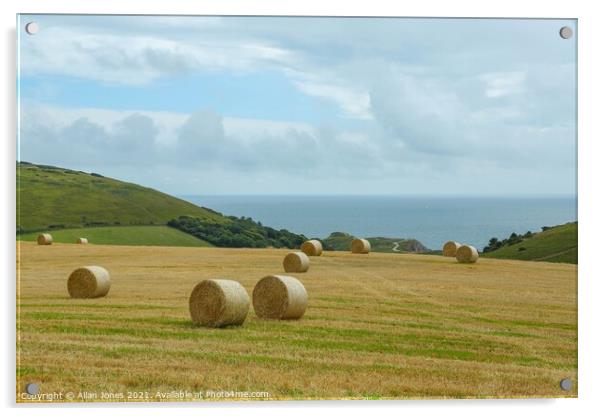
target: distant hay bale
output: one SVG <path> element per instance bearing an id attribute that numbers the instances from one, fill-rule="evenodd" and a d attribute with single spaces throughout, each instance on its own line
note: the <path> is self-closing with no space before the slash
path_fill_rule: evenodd
<path id="1" fill-rule="evenodd" d="M 87 267 L 78 268 L 70 274 L 67 285 L 69 294 L 73 298 L 95 298 L 105 296 L 109 291 L 111 283 L 108 271 L 102 267 L 98 266 L 85 266 Z"/>
<path id="2" fill-rule="evenodd" d="M 467 245 L 463 245 L 458 248 L 456 254 L 456 258 L 459 263 L 475 263 L 478 259 L 479 255 L 477 250 L 473 246 Z"/>
<path id="3" fill-rule="evenodd" d="M 322 243 L 318 240 L 313 239 L 315 240 L 310 240 L 306 241 L 302 244 L 300 248 L 302 252 L 303 252 L 308 256 L 321 256 L 323 251 Z"/>
<path id="4" fill-rule="evenodd" d="M 210 327 L 222 327 L 230 325 L 242 325 L 246 318 L 250 307 L 250 299 L 248 294 L 244 287 L 237 281 L 222 279 L 211 279 L 202 281 L 196 285 L 191 294 L 189 300 L 189 309 L 192 320 L 195 325 Z"/>
<path id="5" fill-rule="evenodd" d="M 88 239 L 86 238 L 81 237 L 76 240 L 76 244 L 88 244 Z"/>
<path id="6" fill-rule="evenodd" d="M 37 238 L 37 244 L 40 245 L 51 245 L 53 241 L 52 235 L 48 233 L 42 233 L 44 234 L 39 234 Z"/>
<path id="7" fill-rule="evenodd" d="M 310 261 L 308 257 L 305 253 L 301 252 L 291 252 L 285 256 L 283 261 L 283 265 L 285 272 L 292 273 L 297 273 L 306 272 L 309 268 Z"/>
<path id="8" fill-rule="evenodd" d="M 275 275 L 271 275 L 263 278 L 257 283 L 253 291 L 253 304 L 256 315 L 260 318 L 269 319 L 298 319 L 302 317 L 307 307 L 308 296 L 304 286 L 299 280 L 291 276 Z"/>
<path id="9" fill-rule="evenodd" d="M 458 249 L 461 245 L 460 243 L 453 241 L 449 241 L 444 244 L 443 249 L 443 256 L 448 257 L 455 257 Z"/>
<path id="10" fill-rule="evenodd" d="M 357 238 L 352 241 L 351 246 L 351 252 L 355 254 L 367 254 L 370 252 L 371 248 L 370 242 L 365 239 Z"/>

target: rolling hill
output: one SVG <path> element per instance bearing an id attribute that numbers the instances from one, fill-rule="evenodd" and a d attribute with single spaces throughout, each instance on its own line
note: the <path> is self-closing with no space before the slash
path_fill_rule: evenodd
<path id="1" fill-rule="evenodd" d="M 569 263 L 577 264 L 578 252 L 578 226 L 577 222 L 573 222 L 553 227 L 546 227 L 544 231 L 537 233 L 530 234 L 530 237 L 524 238 L 519 242 L 509 245 L 505 245 L 495 250 L 484 253 L 481 256 L 492 258 L 526 260 Z"/>
<path id="2" fill-rule="evenodd" d="M 17 164 L 17 233 L 23 233 L 46 230 L 92 226 L 137 225 L 164 225 L 170 220 L 182 215 L 188 215 L 210 221 L 220 223 L 228 221 L 220 214 L 152 189 L 98 175 L 56 167 L 21 162 Z"/>
<path id="3" fill-rule="evenodd" d="M 425 253 L 430 251 L 418 240 L 412 239 L 379 237 L 371 237 L 367 238 L 371 245 L 371 251 L 378 252 L 397 252 L 402 253 L 406 252 L 419 253 Z M 326 249 L 340 251 L 348 251 L 350 247 L 351 242 L 355 237 L 347 233 L 341 232 L 332 232 L 327 238 L 322 241 Z"/>
<path id="4" fill-rule="evenodd" d="M 86 237 L 94 244 L 186 246 L 251 247 L 279 247 L 297 248 L 307 237 L 284 230 L 277 230 L 245 217 L 225 216 L 210 209 L 201 207 L 152 189 L 91 173 L 50 166 L 22 162 L 17 164 L 17 237 L 21 240 L 34 240 L 37 231 L 51 231 L 56 242 L 73 243 L 77 237 Z"/>

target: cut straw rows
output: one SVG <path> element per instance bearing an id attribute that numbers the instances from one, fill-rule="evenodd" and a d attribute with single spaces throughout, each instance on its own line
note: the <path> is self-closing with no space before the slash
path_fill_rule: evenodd
<path id="1" fill-rule="evenodd" d="M 210 279 L 202 281 L 195 286 L 189 298 L 189 311 L 194 325 L 216 328 L 243 324 L 249 312 L 251 300 L 245 288 L 237 281 L 226 279 Z M 295 277 L 280 275 L 268 275 L 257 282 L 252 294 L 252 303 L 257 317 L 264 319 L 300 319 L 305 313 L 308 302 L 308 294 L 303 284 Z M 67 284 L 69 294 L 73 298 L 95 298 L 107 296 L 111 285 L 111 279 L 107 270 L 99 266 L 86 266 L 77 269 L 69 276 Z M 307 240 L 301 246 L 302 251 L 288 253 L 283 260 L 283 266 L 286 272 L 307 272 L 310 263 L 309 256 L 321 256 L 323 250 L 321 242 L 317 240 Z M 478 259 L 478 252 L 474 247 L 449 240 L 443 247 L 443 255 L 449 257 L 455 256 L 459 263 L 475 263 Z M 350 249 L 353 254 L 368 254 L 371 249 L 370 243 L 367 239 L 355 238 L 351 242 Z M 52 243 L 52 235 L 41 233 L 38 237 L 38 244 L 47 245 Z M 80 244 L 87 244 L 87 238 L 79 237 L 76 242 Z"/>

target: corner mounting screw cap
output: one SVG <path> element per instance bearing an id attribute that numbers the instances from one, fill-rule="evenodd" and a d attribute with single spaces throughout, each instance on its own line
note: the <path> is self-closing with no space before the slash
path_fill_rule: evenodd
<path id="1" fill-rule="evenodd" d="M 39 25 L 35 22 L 30 22 L 25 25 L 25 31 L 30 35 L 34 35 L 37 33 L 39 29 Z"/>
<path id="2" fill-rule="evenodd" d="M 560 388 L 565 391 L 568 391 L 572 389 L 572 382 L 570 379 L 566 378 L 560 381 Z"/>
<path id="3" fill-rule="evenodd" d="M 28 394 L 33 395 L 38 394 L 40 390 L 39 385 L 36 383 L 30 383 L 26 385 L 25 389 Z"/>
<path id="4" fill-rule="evenodd" d="M 560 29 L 559 33 L 562 39 L 567 39 L 571 38 L 573 34 L 573 30 L 569 27 L 567 26 L 565 26 Z"/>

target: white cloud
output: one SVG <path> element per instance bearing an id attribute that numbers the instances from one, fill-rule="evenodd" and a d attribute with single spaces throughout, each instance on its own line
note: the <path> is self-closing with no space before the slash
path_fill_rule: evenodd
<path id="1" fill-rule="evenodd" d="M 519 93 L 523 92 L 525 88 L 524 84 L 526 79 L 526 71 L 514 71 L 512 72 L 498 72 L 485 74 L 481 76 L 481 80 L 485 83 L 485 96 L 489 98 L 497 98 Z"/>
<path id="2" fill-rule="evenodd" d="M 116 84 L 143 85 L 165 76 L 184 74 L 193 71 L 218 71 L 222 70 L 241 71 L 248 71 L 258 67 L 264 68 L 284 63 L 293 58 L 291 52 L 267 44 L 255 43 L 248 41 L 211 41 L 193 38 L 187 40 L 148 35 L 126 35 L 97 31 L 92 27 L 85 31 L 59 27 L 50 27 L 45 30 L 43 35 L 32 39 L 24 39 L 21 48 L 21 70 L 23 74 L 42 73 L 58 74 Z"/>
<path id="3" fill-rule="evenodd" d="M 481 122 L 469 121 L 448 126 L 445 136 L 437 134 L 448 120 L 437 118 L 438 112 L 423 111 L 418 118 L 394 115 L 416 101 L 407 93 L 408 101 L 384 101 L 376 94 L 378 121 L 389 129 L 349 130 L 342 131 L 324 126 L 316 128 L 302 123 L 289 123 L 261 120 L 226 118 L 207 110 L 188 114 L 159 112 L 113 111 L 94 109 L 73 110 L 38 105 L 28 107 L 23 111 L 20 127 L 20 160 L 97 172 L 179 194 L 212 193 L 288 193 L 292 188 L 302 193 L 418 193 L 436 190 L 443 193 L 492 193 L 491 184 L 496 184 L 495 191 L 511 193 L 517 189 L 532 189 L 538 192 L 553 192 L 556 186 L 572 189 L 574 176 L 573 158 L 567 156 L 575 153 L 571 127 L 541 128 L 493 124 L 487 137 L 481 136 Z M 400 140 L 403 132 L 415 135 L 411 140 Z M 460 116 L 464 115 L 461 105 L 454 110 Z M 433 97 L 421 97 L 428 104 Z M 389 90 L 396 86 L 387 84 Z"/>
<path id="4" fill-rule="evenodd" d="M 40 17 L 41 34 L 23 38 L 20 46 L 22 74 L 46 74 L 143 87 L 166 78 L 177 81 L 182 75 L 212 72 L 225 77 L 250 73 L 283 78 L 317 108 L 316 124 L 231 117 L 205 111 L 190 114 L 139 110 L 73 109 L 37 105 L 23 100 L 21 130 L 22 159 L 48 163 L 76 163 L 79 159 L 99 166 L 149 184 L 171 177 L 186 194 L 202 186 L 219 190 L 220 184 L 231 191 L 255 191 L 284 189 L 291 183 L 310 193 L 312 189 L 344 191 L 360 186 L 369 191 L 453 190 L 455 186 L 477 192 L 493 188 L 534 192 L 561 192 L 574 190 L 575 120 L 575 50 L 556 36 L 548 39 L 542 33 L 559 22 L 362 19 L 124 18 Z M 319 113 L 324 100 L 339 107 L 341 117 L 331 120 Z M 143 159 L 156 165 L 147 176 L 132 170 Z M 138 158 L 129 149 L 145 147 L 145 158 Z M 268 103 L 286 111 L 288 102 Z M 353 177 L 359 169 L 363 180 Z"/>
<path id="5" fill-rule="evenodd" d="M 289 123 L 276 121 L 223 117 L 209 110 L 203 110 L 190 114 L 142 111 L 120 111 L 97 109 L 68 109 L 32 104 L 23 109 L 19 132 L 22 160 L 28 161 L 71 165 L 85 160 L 87 165 L 109 166 L 122 163 L 126 159 L 130 165 L 161 165 L 202 164 L 203 168 L 237 171 L 272 172 L 276 174 L 295 175 L 302 171 L 311 175 L 335 169 L 341 174 L 348 174 L 354 170 L 355 159 L 370 157 L 367 161 L 368 166 L 378 167 L 379 150 L 365 134 L 316 128 L 303 123 Z"/>
<path id="6" fill-rule="evenodd" d="M 350 87 L 310 81 L 296 81 L 295 84 L 299 90 L 307 94 L 336 102 L 350 117 L 367 120 L 372 119 L 370 108 L 370 96 L 366 91 L 358 90 L 354 90 Z"/>
<path id="7" fill-rule="evenodd" d="M 371 119 L 368 90 L 354 83 L 352 79 L 323 70 L 307 51 L 276 45 L 276 41 L 264 37 L 230 36 L 218 36 L 210 30 L 224 30 L 218 22 L 211 19 L 213 25 L 201 26 L 201 31 L 183 36 L 181 32 L 173 32 L 174 26 L 169 24 L 170 19 L 153 19 L 154 23 L 167 26 L 172 32 L 148 33 L 144 31 L 128 33 L 125 28 L 109 31 L 104 27 L 88 26 L 85 31 L 80 27 L 58 25 L 45 28 L 43 35 L 32 38 L 24 38 L 20 48 L 21 57 L 20 66 L 22 74 L 56 74 L 99 81 L 104 83 L 143 86 L 164 77 L 185 75 L 195 72 L 214 72 L 247 73 L 274 70 L 289 78 L 302 93 L 332 101 L 340 107 L 343 114 L 350 118 Z M 176 28 L 181 29 L 190 22 L 181 22 Z"/>
<path id="8" fill-rule="evenodd" d="M 58 129 L 67 127 L 75 120 L 79 118 L 87 118 L 109 130 L 113 129 L 114 125 L 124 118 L 137 114 L 151 118 L 158 128 L 157 139 L 158 143 L 169 144 L 175 142 L 177 138 L 177 131 L 187 120 L 190 114 L 184 113 L 161 111 L 133 110 L 114 110 L 98 108 L 70 108 L 51 106 L 29 101 L 23 104 L 23 115 L 28 118 L 28 123 L 32 123 L 37 120 L 49 128 Z M 221 117 L 226 134 L 238 136 L 243 140 L 248 140 L 252 141 L 253 137 L 269 134 L 279 136 L 291 129 L 308 133 L 312 133 L 316 130 L 312 125 L 305 123 L 233 117 Z"/>

